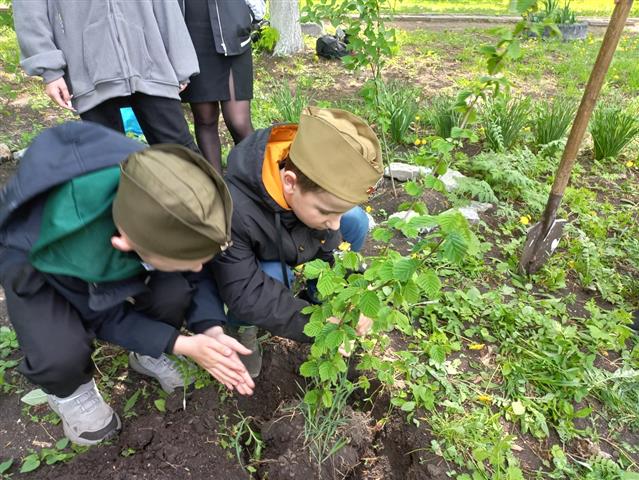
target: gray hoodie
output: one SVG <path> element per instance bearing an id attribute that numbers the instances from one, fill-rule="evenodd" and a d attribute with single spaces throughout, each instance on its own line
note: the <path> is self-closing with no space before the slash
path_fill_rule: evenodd
<path id="1" fill-rule="evenodd" d="M 83 113 L 108 99 L 138 92 L 150 95 L 178 99 L 179 83 L 188 83 L 189 78 L 199 72 L 196 54 L 178 4 L 177 0 L 13 0 L 15 27 L 22 55 L 21 64 L 27 74 L 41 76 L 46 84 L 64 76 L 73 96 L 72 102 L 78 112 Z"/>

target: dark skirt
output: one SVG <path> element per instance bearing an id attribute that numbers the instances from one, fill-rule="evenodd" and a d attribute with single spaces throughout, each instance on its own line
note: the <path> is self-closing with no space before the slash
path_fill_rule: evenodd
<path id="1" fill-rule="evenodd" d="M 211 25 L 207 1 L 198 0 L 187 2 L 186 15 L 185 20 L 197 54 L 200 71 L 199 75 L 191 77 L 189 86 L 181 94 L 182 101 L 192 103 L 230 100 L 229 78 L 232 71 L 234 83 L 236 100 L 249 100 L 253 98 L 253 74 L 252 53 L 251 49 L 237 56 L 227 56 L 217 53 Z"/>

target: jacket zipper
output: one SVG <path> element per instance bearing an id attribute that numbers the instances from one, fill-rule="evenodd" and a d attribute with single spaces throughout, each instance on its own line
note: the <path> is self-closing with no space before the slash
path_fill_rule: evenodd
<path id="1" fill-rule="evenodd" d="M 131 83 L 130 67 L 127 55 L 122 45 L 117 27 L 115 10 L 112 4 L 112 0 L 107 0 L 107 8 L 108 6 L 107 18 L 110 17 L 109 26 L 113 39 L 116 44 L 115 47 L 117 51 L 119 46 L 118 56 L 118 61 L 121 67 L 123 75 L 127 81 L 128 89 L 130 95 L 133 91 Z"/>
<path id="2" fill-rule="evenodd" d="M 221 45 L 224 51 L 224 55 L 228 57 L 228 54 L 226 46 L 224 39 L 221 22 L 219 8 L 217 0 L 215 0 L 216 11 L 217 15 L 218 24 L 220 31 L 221 41 Z"/>

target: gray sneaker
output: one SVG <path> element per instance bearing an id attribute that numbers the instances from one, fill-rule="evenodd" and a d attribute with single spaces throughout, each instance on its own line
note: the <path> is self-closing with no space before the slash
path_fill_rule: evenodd
<path id="1" fill-rule="evenodd" d="M 170 394 L 176 389 L 182 389 L 190 386 L 194 381 L 193 377 L 185 380 L 181 371 L 176 362 L 163 353 L 158 359 L 152 357 L 131 352 L 129 355 L 129 364 L 131 368 L 141 374 L 152 377 L 159 381 L 162 389 L 166 392 Z"/>
<path id="2" fill-rule="evenodd" d="M 47 395 L 48 403 L 52 410 L 58 414 L 62 421 L 64 433 L 68 439 L 77 444 L 86 446 L 93 445 L 117 435 L 121 427 L 121 422 L 118 416 L 109 405 L 105 402 L 92 379 L 91 381 L 78 387 L 70 396 L 62 398 L 52 395 Z"/>
<path id="3" fill-rule="evenodd" d="M 258 377 L 260 373 L 262 364 L 262 349 L 258 337 L 258 327 L 254 326 L 245 326 L 237 327 L 227 325 L 225 328 L 227 334 L 238 340 L 245 347 L 253 352 L 249 355 L 238 355 L 246 368 L 250 376 L 254 379 Z"/>

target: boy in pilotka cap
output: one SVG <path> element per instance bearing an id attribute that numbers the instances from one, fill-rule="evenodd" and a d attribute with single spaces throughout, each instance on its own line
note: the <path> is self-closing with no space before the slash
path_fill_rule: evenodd
<path id="1" fill-rule="evenodd" d="M 130 349 L 129 364 L 134 370 L 157 379 L 167 393 L 185 386 L 185 381 L 170 354 L 183 354 L 193 359 L 227 387 L 249 395 L 254 385 L 238 355 L 251 353 L 221 330 L 226 317 L 211 277 L 201 266 L 230 243 L 231 198 L 225 184 L 208 162 L 187 148 L 176 145 L 157 145 L 149 148 L 110 129 L 88 122 L 71 122 L 45 131 L 32 143 L 14 176 L 0 192 L 0 280 L 5 291 L 8 313 L 24 355 L 19 371 L 48 394 L 48 404 L 61 417 L 66 437 L 77 443 L 90 446 L 115 434 L 121 427 L 120 419 L 98 392 L 93 377 L 93 339 L 97 337 Z M 183 320 L 193 336 L 180 334 Z"/>
<path id="2" fill-rule="evenodd" d="M 262 363 L 256 338 L 257 327 L 261 327 L 275 334 L 301 341 L 310 340 L 302 331 L 309 317 L 300 312 L 309 302 L 294 296 L 289 287 L 292 276 L 290 268 L 317 258 L 330 261 L 334 251 L 343 240 L 349 242 L 354 251 L 361 249 L 368 231 L 368 216 L 357 205 L 365 202 L 381 177 L 383 170 L 379 141 L 372 130 L 361 118 L 343 110 L 308 107 L 303 111 L 299 124 L 278 125 L 257 131 L 234 148 L 228 157 L 228 169 L 225 177 L 234 203 L 232 222 L 232 246 L 215 258 L 211 266 L 222 299 L 228 308 L 229 322 L 240 326 L 239 339 L 254 352 L 252 356 L 242 358 L 253 378 L 258 375 Z M 370 326 L 370 319 L 362 318 L 358 330 L 363 334 Z"/>

